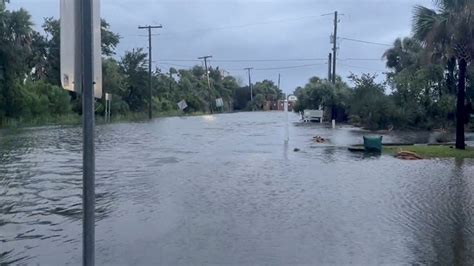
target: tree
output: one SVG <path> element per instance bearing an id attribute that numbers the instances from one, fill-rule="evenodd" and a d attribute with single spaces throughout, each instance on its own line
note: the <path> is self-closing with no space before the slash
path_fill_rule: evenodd
<path id="1" fill-rule="evenodd" d="M 27 11 L 23 9 L 11 12 L 5 9 L 4 2 L 0 7 L 0 70 L 3 81 L 0 85 L 0 106 L 2 110 L 0 117 L 3 116 L 11 117 L 18 114 L 21 106 L 15 102 L 21 99 L 23 94 L 20 82 L 29 72 L 28 66 L 25 64 L 26 60 L 31 54 L 32 32 L 33 34 L 31 17 Z"/>
<path id="2" fill-rule="evenodd" d="M 264 80 L 260 82 L 256 82 L 254 86 L 253 87 L 253 91 L 255 95 L 259 94 L 263 95 L 266 101 L 276 101 L 281 99 L 282 97 L 282 91 L 275 85 L 273 81 L 269 80 Z"/>
<path id="3" fill-rule="evenodd" d="M 474 56 L 474 20 L 473 16 L 474 8 L 474 2 L 471 0 L 439 0 L 434 2 L 439 10 L 435 10 L 420 6 L 415 6 L 414 15 L 413 31 L 416 38 L 422 41 L 426 49 L 434 53 L 440 53 L 445 54 L 447 58 L 456 58 L 459 70 L 457 90 L 456 133 L 456 149 L 465 149 L 465 139 L 464 124 L 467 116 L 465 108 L 467 67 L 471 63 Z"/>
<path id="4" fill-rule="evenodd" d="M 340 77 L 336 78 L 336 84 L 334 85 L 327 80 L 323 80 L 317 77 L 312 77 L 307 84 L 303 88 L 299 87 L 295 90 L 294 95 L 298 97 L 298 100 L 294 108 L 295 112 L 303 111 L 306 109 L 317 109 L 321 106 L 324 108 L 327 120 L 331 118 L 333 111 L 336 116 L 337 120 L 341 121 L 345 120 L 349 106 L 351 92 L 346 83 L 342 82 Z"/>
<path id="5" fill-rule="evenodd" d="M 393 124 L 394 116 L 394 106 L 392 100 L 384 93 L 385 89 L 383 85 L 375 81 L 376 76 L 368 74 L 364 74 L 361 76 L 352 75 L 349 77 L 355 85 L 353 96 L 350 101 L 350 113 L 353 118 L 356 117 L 364 127 L 371 129 L 377 129 L 386 128 Z"/>
<path id="6" fill-rule="evenodd" d="M 146 103 L 148 102 L 148 76 L 146 64 L 147 64 L 147 54 L 143 52 L 143 48 L 139 48 L 139 49 L 128 51 L 125 54 L 121 59 L 120 66 L 121 71 L 125 77 L 125 81 L 126 87 L 125 92 L 124 99 L 127 103 L 131 111 L 144 111 L 146 107 Z"/>
<path id="7" fill-rule="evenodd" d="M 405 69 L 413 67 L 419 65 L 420 53 L 422 48 L 419 42 L 412 38 L 405 38 L 403 39 L 397 38 L 394 43 L 392 48 L 389 49 L 384 53 L 383 57 L 387 60 L 386 64 L 387 68 L 393 69 L 397 73 L 398 73 Z"/>
<path id="8" fill-rule="evenodd" d="M 46 58 L 46 63 L 43 68 L 44 68 L 44 78 L 50 83 L 61 87 L 60 68 L 60 25 L 59 20 L 49 17 L 50 18 L 45 18 L 42 27 L 46 34 L 45 40 L 46 44 L 46 49 L 40 50 L 41 54 L 41 58 Z"/>
<path id="9" fill-rule="evenodd" d="M 101 19 L 101 39 L 102 51 L 102 55 L 106 56 L 110 56 L 115 55 L 115 50 L 120 41 L 120 35 L 119 35 L 115 33 L 110 30 L 110 25 L 105 19 Z"/>

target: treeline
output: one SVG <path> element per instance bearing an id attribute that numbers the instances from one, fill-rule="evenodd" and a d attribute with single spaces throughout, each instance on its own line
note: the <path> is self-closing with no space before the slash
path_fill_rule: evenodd
<path id="1" fill-rule="evenodd" d="M 372 129 L 385 129 L 393 126 L 400 128 L 427 128 L 427 129 L 452 127 L 457 123 L 458 138 L 463 134 L 464 124 L 468 123 L 474 97 L 474 67 L 472 63 L 474 56 L 474 22 L 472 16 L 474 5 L 472 1 L 446 1 L 437 1 L 438 9 L 433 10 L 420 6 L 415 7 L 413 18 L 413 28 L 414 36 L 395 40 L 392 48 L 388 49 L 383 56 L 390 71 L 383 82 L 377 82 L 376 76 L 365 74 L 359 77 L 352 75 L 348 78 L 354 83 L 353 89 L 340 80 L 333 85 L 326 81 L 313 77 L 305 87 L 296 89 L 295 94 L 300 98 L 296 110 L 315 108 L 321 104 L 328 110 L 329 116 L 334 108 L 338 121 L 347 121 Z"/>
<path id="2" fill-rule="evenodd" d="M 30 15 L 24 8 L 17 11 L 8 10 L 4 1 L 0 1 L 0 126 L 12 121 L 54 120 L 64 116 L 81 114 L 81 102 L 80 95 L 62 90 L 60 80 L 60 22 L 53 18 L 46 18 L 42 26 L 44 34 L 34 30 Z M 217 111 L 215 98 L 223 98 L 224 107 L 218 109 L 223 111 L 242 110 L 257 110 L 262 109 L 266 100 L 281 99 L 282 93 L 272 81 L 264 80 L 253 85 L 253 99 L 251 103 L 250 89 L 234 77 L 223 75 L 219 68 L 209 68 L 210 91 L 208 87 L 206 74 L 203 67 L 197 66 L 187 70 L 171 68 L 165 70 L 157 68 L 152 72 L 152 106 L 155 112 L 168 113 L 178 111 L 177 102 L 185 100 L 189 107 L 183 111 L 188 113 Z M 113 117 L 145 112 L 149 102 L 148 71 L 147 54 L 141 47 L 117 56 L 115 50 L 121 39 L 119 35 L 111 31 L 108 23 L 102 19 L 103 93 L 111 93 L 113 97 L 111 109 Z M 96 100 L 96 115 L 104 115 L 104 100 Z"/>

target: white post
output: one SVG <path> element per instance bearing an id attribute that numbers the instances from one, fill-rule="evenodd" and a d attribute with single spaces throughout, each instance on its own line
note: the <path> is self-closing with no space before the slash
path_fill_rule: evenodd
<path id="1" fill-rule="evenodd" d="M 109 108 L 108 113 L 108 120 L 110 123 L 111 119 L 111 108 L 112 100 L 112 96 L 110 93 L 108 108 Z"/>
<path id="2" fill-rule="evenodd" d="M 336 122 L 334 118 L 332 121 L 332 128 L 335 129 L 336 127 Z"/>
<path id="3" fill-rule="evenodd" d="M 284 102 L 285 121 L 285 136 L 284 140 L 287 145 L 289 141 L 289 123 L 288 106 L 288 101 L 286 98 Z"/>
<path id="4" fill-rule="evenodd" d="M 104 119 L 105 117 L 105 123 L 109 122 L 108 121 L 108 104 L 107 95 L 106 93 L 105 100 L 105 114 Z"/>

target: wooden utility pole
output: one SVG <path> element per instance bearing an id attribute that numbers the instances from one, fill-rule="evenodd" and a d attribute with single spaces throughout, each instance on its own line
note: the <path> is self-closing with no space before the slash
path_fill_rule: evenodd
<path id="1" fill-rule="evenodd" d="M 329 53 L 328 60 L 328 82 L 332 80 L 332 55 L 333 54 Z"/>
<path id="2" fill-rule="evenodd" d="M 210 57 L 211 58 L 213 57 L 209 55 L 208 56 L 204 56 L 197 58 L 203 60 L 204 60 L 206 74 L 208 87 L 209 97 L 209 108 L 211 113 L 213 113 L 212 103 L 211 94 L 211 89 L 209 73 L 207 61 Z"/>
<path id="3" fill-rule="evenodd" d="M 337 48 L 337 33 L 338 17 L 338 13 L 339 12 L 335 11 L 334 16 L 334 26 L 333 43 L 333 62 L 332 66 L 333 68 L 332 79 L 332 83 L 335 84 L 336 80 L 336 66 Z"/>
<path id="4" fill-rule="evenodd" d="M 249 68 L 245 68 L 243 69 L 248 71 L 249 86 L 250 92 L 250 100 L 253 101 L 253 89 L 251 81 L 251 70 L 254 68 L 247 67 Z"/>
<path id="5" fill-rule="evenodd" d="M 139 26 L 138 29 L 147 29 L 148 31 L 149 53 L 148 52 L 149 58 L 148 66 L 149 70 L 149 115 L 149 119 L 152 119 L 152 44 L 151 37 L 152 35 L 151 30 L 153 29 L 162 28 L 162 26 L 160 25 L 152 26 L 148 25 L 150 26 Z"/>

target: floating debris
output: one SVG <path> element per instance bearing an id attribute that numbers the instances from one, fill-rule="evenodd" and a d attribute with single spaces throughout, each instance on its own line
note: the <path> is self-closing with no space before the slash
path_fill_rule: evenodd
<path id="1" fill-rule="evenodd" d="M 313 141 L 317 143 L 326 143 L 328 140 L 320 136 L 315 136 L 314 138 L 313 136 Z"/>
<path id="2" fill-rule="evenodd" d="M 413 152 L 407 151 L 400 151 L 395 155 L 395 159 L 396 158 L 404 160 L 422 160 L 423 158 L 419 155 Z"/>
<path id="3" fill-rule="evenodd" d="M 299 152 L 301 150 L 298 148 L 294 148 L 293 152 L 294 151 L 295 152 Z"/>

